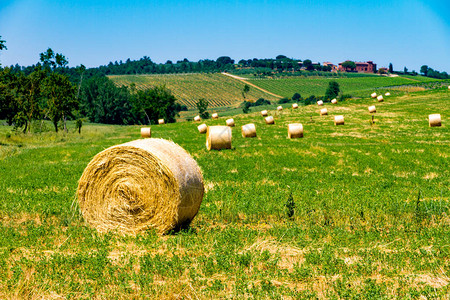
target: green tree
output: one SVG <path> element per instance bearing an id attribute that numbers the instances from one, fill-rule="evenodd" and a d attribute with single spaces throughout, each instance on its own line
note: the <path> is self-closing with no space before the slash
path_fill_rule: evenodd
<path id="1" fill-rule="evenodd" d="M 2 38 L 0 35 L 0 50 L 7 50 L 6 43 L 6 41 L 1 39 Z"/>
<path id="2" fill-rule="evenodd" d="M 389 73 L 393 73 L 394 72 L 392 63 L 390 63 L 389 66 Z"/>
<path id="3" fill-rule="evenodd" d="M 46 111 L 47 109 L 47 114 L 50 118 L 55 128 L 55 132 L 58 132 L 58 122 L 63 119 L 64 129 L 67 133 L 66 119 L 72 115 L 73 110 L 78 107 L 78 102 L 75 96 L 75 88 L 69 80 L 67 76 L 56 73 L 51 73 L 48 77 L 43 80 L 42 93 L 47 100 Z"/>
<path id="4" fill-rule="evenodd" d="M 2 70 L 0 68 L 0 119 L 6 119 L 8 124 L 11 125 L 14 121 L 14 119 L 19 110 L 18 103 L 16 100 L 16 95 L 15 90 L 18 84 L 18 80 L 17 75 L 12 72 L 11 68 L 7 67 Z"/>
<path id="5" fill-rule="evenodd" d="M 250 102 L 248 101 L 244 101 L 243 104 L 243 113 L 247 114 L 248 113 L 250 112 L 250 107 L 252 106 Z"/>
<path id="6" fill-rule="evenodd" d="M 301 95 L 298 93 L 294 93 L 293 97 L 292 95 L 292 100 L 297 102 L 301 99 Z"/>
<path id="7" fill-rule="evenodd" d="M 429 71 L 429 67 L 426 65 L 422 65 L 420 69 L 420 73 L 424 75 L 425 76 L 427 76 Z"/>
<path id="8" fill-rule="evenodd" d="M 348 61 L 346 61 L 342 63 L 342 68 L 343 66 L 345 70 L 351 69 L 350 70 L 352 71 L 356 69 L 356 63 L 352 61 L 346 60 Z"/>
<path id="9" fill-rule="evenodd" d="M 405 75 L 408 74 L 408 70 L 406 66 L 404 68 L 404 73 Z"/>
<path id="10" fill-rule="evenodd" d="M 198 100 L 196 104 L 199 114 L 202 119 L 208 119 L 209 117 L 209 112 L 207 112 L 208 105 L 209 105 L 208 101 L 202 98 Z"/>
<path id="11" fill-rule="evenodd" d="M 242 95 L 245 100 L 246 96 L 250 90 L 250 89 L 249 85 L 245 84 L 242 91 Z"/>
<path id="12" fill-rule="evenodd" d="M 325 93 L 325 100 L 330 100 L 336 98 L 339 94 L 340 90 L 339 83 L 333 80 L 334 81 L 330 81 L 327 89 Z"/>
<path id="13" fill-rule="evenodd" d="M 175 122 L 175 117 L 178 116 L 179 109 L 179 105 L 176 105 L 176 99 L 171 92 L 163 85 L 161 86 L 157 86 L 147 90 L 143 91 L 138 91 L 136 95 L 136 104 L 145 114 L 150 122 L 156 124 L 158 119 L 164 118 L 167 123 Z"/>
<path id="14" fill-rule="evenodd" d="M 54 70 L 58 67 L 63 68 L 67 66 L 68 65 L 68 61 L 64 55 L 59 53 L 55 53 L 51 48 L 48 48 L 45 52 L 41 53 L 40 54 L 40 60 L 45 68 L 50 68 Z"/>

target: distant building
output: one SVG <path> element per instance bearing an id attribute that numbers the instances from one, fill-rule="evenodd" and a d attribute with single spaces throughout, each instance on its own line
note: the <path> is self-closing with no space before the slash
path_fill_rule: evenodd
<path id="1" fill-rule="evenodd" d="M 376 68 L 376 64 L 373 63 L 373 61 L 369 61 L 365 62 L 355 62 L 356 66 L 355 70 L 347 69 L 342 66 L 342 63 L 339 63 L 339 65 L 338 70 L 344 72 L 348 72 L 352 71 L 360 73 L 376 73 L 377 69 Z"/>
<path id="2" fill-rule="evenodd" d="M 330 62 L 323 62 L 323 66 L 327 66 L 331 67 L 331 71 L 333 72 L 337 72 L 338 70 L 338 66 L 337 66 Z"/>

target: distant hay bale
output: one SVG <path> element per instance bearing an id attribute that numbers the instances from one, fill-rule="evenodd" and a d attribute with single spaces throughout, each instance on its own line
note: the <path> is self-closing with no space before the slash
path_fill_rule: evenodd
<path id="1" fill-rule="evenodd" d="M 377 92 L 376 94 L 375 92 L 371 94 L 371 98 L 376 98 L 377 96 Z"/>
<path id="2" fill-rule="evenodd" d="M 235 125 L 234 119 L 231 118 L 226 120 L 226 125 L 230 127 L 234 127 Z"/>
<path id="3" fill-rule="evenodd" d="M 242 133 L 242 137 L 247 138 L 252 137 L 256 137 L 256 129 L 255 124 L 251 123 L 249 124 L 244 125 L 241 127 Z"/>
<path id="4" fill-rule="evenodd" d="M 292 139 L 293 138 L 302 138 L 303 136 L 303 128 L 302 124 L 298 123 L 294 123 L 292 124 L 288 124 L 288 138 Z"/>
<path id="5" fill-rule="evenodd" d="M 201 121 L 201 117 L 198 115 L 194 117 L 194 121 Z"/>
<path id="6" fill-rule="evenodd" d="M 228 126 L 209 126 L 207 130 L 206 144 L 207 150 L 212 150 L 231 149 L 232 136 L 232 132 L 230 127 Z"/>
<path id="7" fill-rule="evenodd" d="M 263 110 L 262 112 L 261 110 L 261 115 L 263 116 L 267 116 L 268 115 L 268 111 L 267 110 Z"/>
<path id="8" fill-rule="evenodd" d="M 292 104 L 292 108 L 295 109 L 299 108 L 298 107 L 298 105 L 299 104 L 296 103 Z"/>
<path id="9" fill-rule="evenodd" d="M 378 102 L 383 102 L 384 100 L 384 99 L 382 95 L 379 95 L 377 98 Z"/>
<path id="10" fill-rule="evenodd" d="M 140 133 L 141 131 L 141 137 L 144 138 L 150 138 L 151 136 L 151 128 L 149 127 L 145 127 L 147 128 L 141 128 Z"/>
<path id="11" fill-rule="evenodd" d="M 158 124 L 163 125 L 161 124 L 165 124 L 165 123 L 164 119 L 158 119 Z"/>
<path id="12" fill-rule="evenodd" d="M 320 114 L 321 116 L 324 115 L 328 115 L 327 108 L 324 108 L 320 110 Z"/>
<path id="13" fill-rule="evenodd" d="M 321 100 L 317 101 L 317 104 L 320 106 L 324 105 L 323 104 L 323 102 L 324 101 Z"/>
<path id="14" fill-rule="evenodd" d="M 283 107 L 282 106 L 278 106 L 277 109 L 279 111 L 283 110 Z"/>
<path id="15" fill-rule="evenodd" d="M 197 127 L 200 134 L 202 134 L 206 133 L 207 129 L 207 125 L 206 124 L 202 124 Z"/>
<path id="16" fill-rule="evenodd" d="M 153 227 L 158 233 L 163 234 L 171 230 L 180 228 L 190 223 L 197 213 L 203 198 L 204 190 L 202 173 L 196 162 L 184 149 L 173 142 L 161 139 L 142 139 L 111 147 L 97 154 L 86 167 L 79 181 L 77 195 L 80 210 L 86 222 L 100 232 L 115 230 L 123 234 L 134 234 Z"/>
<path id="17" fill-rule="evenodd" d="M 384 96 L 390 96 L 391 95 L 390 92 L 388 92 L 384 94 L 386 95 Z"/>
<path id="18" fill-rule="evenodd" d="M 212 116 L 213 119 L 218 119 L 218 113 L 213 113 Z"/>
<path id="19" fill-rule="evenodd" d="M 334 117 L 334 124 L 337 125 L 344 125 L 344 116 L 342 115 L 338 115 Z"/>
<path id="20" fill-rule="evenodd" d="M 271 125 L 269 124 L 274 124 L 274 120 L 273 116 L 269 116 L 265 118 L 266 125 L 267 124 Z"/>
<path id="21" fill-rule="evenodd" d="M 373 106 L 370 106 L 368 107 L 369 113 L 376 113 L 376 108 L 373 104 Z"/>
<path id="22" fill-rule="evenodd" d="M 437 127 L 441 126 L 441 115 L 439 114 L 430 114 L 429 117 L 429 126 L 432 127 Z"/>
<path id="23" fill-rule="evenodd" d="M 333 104 L 337 104 L 337 99 L 332 99 L 331 102 Z"/>

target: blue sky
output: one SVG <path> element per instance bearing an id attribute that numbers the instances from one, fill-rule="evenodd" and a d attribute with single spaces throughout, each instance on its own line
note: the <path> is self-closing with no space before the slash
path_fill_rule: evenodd
<path id="1" fill-rule="evenodd" d="M 329 61 L 336 63 L 349 59 L 359 61 L 373 60 L 380 68 L 392 62 L 395 70 L 402 70 L 405 65 L 410 70 L 419 71 L 421 65 L 426 64 L 438 70 L 450 72 L 450 0 L 338 1 L 256 1 L 176 1 L 58 0 L 0 0 L 0 35 L 6 42 L 8 50 L 0 52 L 0 62 L 3 66 L 12 64 L 29 65 L 37 62 L 40 54 L 50 47 L 68 58 L 70 67 L 83 64 L 89 67 L 104 65 L 111 61 L 141 58 L 146 55 L 156 62 L 174 61 L 186 58 L 193 61 L 206 58 L 214 59 L 225 54 L 236 60 L 252 58 L 267 58 L 282 54 L 291 57 L 322 62 Z"/>

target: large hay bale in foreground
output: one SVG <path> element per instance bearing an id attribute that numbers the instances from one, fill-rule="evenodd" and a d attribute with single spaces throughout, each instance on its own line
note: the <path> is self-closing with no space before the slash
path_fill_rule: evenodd
<path id="1" fill-rule="evenodd" d="M 382 95 L 379 95 L 377 98 L 378 102 L 383 102 L 384 100 L 384 99 Z"/>
<path id="2" fill-rule="evenodd" d="M 249 124 L 244 125 L 241 127 L 242 133 L 242 137 L 247 138 L 252 137 L 256 137 L 256 129 L 255 124 L 251 123 Z"/>
<path id="3" fill-rule="evenodd" d="M 263 110 L 262 112 L 261 110 L 261 115 L 263 116 L 267 116 L 268 115 L 268 111 L 267 110 Z"/>
<path id="4" fill-rule="evenodd" d="M 377 92 L 376 94 L 375 92 L 371 94 L 371 98 L 376 98 L 377 96 Z"/>
<path id="5" fill-rule="evenodd" d="M 84 171 L 79 181 L 77 192 L 80 210 L 87 223 L 101 232 L 112 230 L 125 234 L 134 234 L 145 229 L 154 228 L 161 234 L 184 226 L 190 223 L 197 213 L 202 201 L 204 190 L 202 173 L 196 162 L 184 149 L 173 142 L 161 139 L 142 139 L 111 147 L 99 153 L 93 158 Z"/>
<path id="6" fill-rule="evenodd" d="M 226 121 L 226 125 L 230 127 L 234 127 L 235 126 L 235 122 L 233 118 L 228 119 Z"/>
<path id="7" fill-rule="evenodd" d="M 338 115 L 334 117 L 334 124 L 337 125 L 344 125 L 344 116 L 342 115 Z"/>
<path id="8" fill-rule="evenodd" d="M 298 105 L 299 104 L 296 103 L 292 104 L 292 108 L 295 109 L 299 108 L 298 107 Z"/>
<path id="9" fill-rule="evenodd" d="M 432 127 L 437 127 L 441 126 L 441 115 L 439 114 L 430 114 L 429 117 L 429 126 Z"/>
<path id="10" fill-rule="evenodd" d="M 158 119 L 158 124 L 163 125 L 161 124 L 165 124 L 165 123 L 164 119 Z"/>
<path id="11" fill-rule="evenodd" d="M 196 122 L 201 121 L 201 117 L 198 115 L 194 117 L 194 121 L 198 121 Z"/>
<path id="12" fill-rule="evenodd" d="M 278 111 L 282 111 L 283 109 L 283 107 L 282 106 L 278 106 L 277 109 Z"/>
<path id="13" fill-rule="evenodd" d="M 321 116 L 324 115 L 328 115 L 327 108 L 324 108 L 320 110 L 320 114 Z"/>
<path id="14" fill-rule="evenodd" d="M 369 113 L 375 113 L 376 112 L 376 108 L 373 104 L 373 106 L 370 106 L 368 107 Z"/>
<path id="15" fill-rule="evenodd" d="M 141 133 L 141 137 L 144 138 L 150 138 L 151 136 L 151 128 L 149 127 L 145 127 L 147 128 L 141 128 L 140 133 Z"/>
<path id="16" fill-rule="evenodd" d="M 274 124 L 274 120 L 273 116 L 269 116 L 265 118 L 265 123 L 270 125 L 273 124 Z"/>
<path id="17" fill-rule="evenodd" d="M 337 104 L 337 99 L 332 99 L 331 102 L 333 104 Z"/>
<path id="18" fill-rule="evenodd" d="M 206 124 L 202 124 L 197 127 L 200 134 L 202 134 L 206 133 L 207 129 L 207 125 Z"/>
<path id="19" fill-rule="evenodd" d="M 231 149 L 232 136 L 232 132 L 230 127 L 228 126 L 209 126 L 207 130 L 206 139 L 206 144 L 207 150 L 211 150 L 212 149 L 216 150 L 227 149 Z"/>
<path id="20" fill-rule="evenodd" d="M 323 106 L 323 102 L 324 101 L 320 100 L 318 102 L 317 100 L 317 104 L 320 106 Z"/>
<path id="21" fill-rule="evenodd" d="M 303 128 L 302 124 L 298 123 L 294 123 L 292 124 L 288 124 L 288 138 L 292 139 L 293 138 L 299 138 L 303 137 Z"/>
<path id="22" fill-rule="evenodd" d="M 212 115 L 212 119 L 218 119 L 218 113 L 213 113 Z"/>

